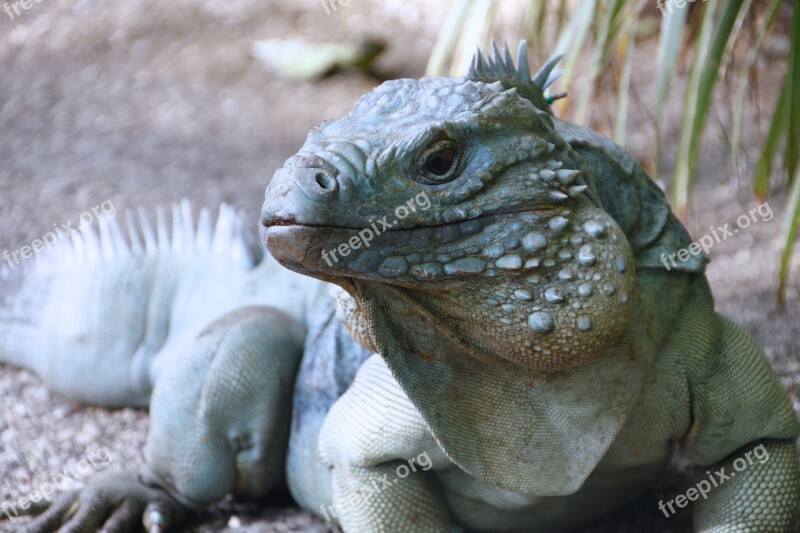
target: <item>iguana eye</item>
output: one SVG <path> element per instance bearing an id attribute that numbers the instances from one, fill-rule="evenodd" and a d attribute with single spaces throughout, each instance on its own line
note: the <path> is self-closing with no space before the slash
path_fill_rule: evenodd
<path id="1" fill-rule="evenodd" d="M 453 176 L 458 167 L 460 156 L 459 146 L 455 142 L 448 140 L 444 140 L 436 143 L 429 147 L 422 155 L 421 162 L 422 160 L 421 171 L 423 181 L 433 184 L 440 184 L 449 181 Z"/>
<path id="2" fill-rule="evenodd" d="M 455 150 L 451 148 L 446 148 L 436 152 L 429 156 L 426 162 L 425 167 L 427 171 L 438 176 L 442 176 L 448 172 L 452 166 L 455 160 Z"/>

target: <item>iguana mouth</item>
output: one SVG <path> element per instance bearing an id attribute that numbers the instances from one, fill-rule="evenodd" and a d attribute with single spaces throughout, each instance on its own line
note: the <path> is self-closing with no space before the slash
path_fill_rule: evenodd
<path id="1" fill-rule="evenodd" d="M 377 278 L 400 285 L 410 281 L 406 277 L 407 270 L 417 268 L 425 269 L 425 263 L 439 261 L 442 265 L 473 256 L 477 261 L 482 255 L 477 251 L 493 244 L 502 248 L 507 240 L 517 234 L 517 247 L 522 247 L 524 237 L 537 225 L 546 224 L 552 218 L 566 220 L 559 216 L 564 207 L 542 205 L 535 209 L 521 207 L 516 210 L 506 207 L 503 212 L 489 213 L 460 221 L 427 226 L 401 227 L 388 227 L 381 231 L 374 231 L 376 225 L 353 227 L 300 223 L 288 217 L 265 219 L 264 242 L 272 255 L 287 268 L 329 281 L 349 277 L 372 279 Z M 445 274 L 437 268 L 429 277 L 423 273 L 422 277 L 431 281 L 461 279 L 474 267 L 467 263 L 456 261 L 458 275 Z M 519 253 L 537 255 L 538 251 L 526 252 L 520 248 Z M 525 244 L 534 250 L 537 244 Z"/>
<path id="2" fill-rule="evenodd" d="M 482 222 L 484 227 L 498 221 L 521 214 L 537 214 L 545 216 L 556 213 L 558 209 L 563 209 L 563 206 L 548 204 L 542 204 L 534 207 L 528 206 L 520 206 L 516 208 L 504 208 L 503 210 L 487 211 L 476 217 L 467 218 L 458 221 L 408 227 L 387 227 L 382 233 L 409 231 L 440 228 L 478 221 Z M 358 226 L 342 226 L 323 224 L 301 222 L 294 218 L 269 217 L 265 216 L 262 219 L 262 225 L 268 230 L 274 227 L 296 227 L 313 228 L 348 231 L 360 231 L 368 228 L 381 219 L 377 219 Z"/>
<path id="3" fill-rule="evenodd" d="M 395 247 L 402 242 L 414 241 L 419 244 L 418 254 L 433 253 L 439 248 L 448 245 L 453 245 L 458 241 L 479 233 L 494 224 L 502 223 L 521 215 L 545 218 L 556 215 L 558 211 L 551 207 L 539 210 L 524 209 L 485 214 L 462 221 L 425 226 L 382 228 L 373 221 L 370 225 L 355 227 L 303 223 L 287 218 L 263 219 L 266 230 L 263 236 L 265 244 L 275 258 L 294 270 L 309 272 L 336 271 L 337 278 L 345 274 L 338 261 L 327 265 L 322 262 L 323 250 L 334 250 L 341 246 L 347 246 L 354 239 L 369 232 L 371 241 L 361 250 L 378 250 L 388 246 Z M 361 274 L 370 274 L 367 270 Z"/>

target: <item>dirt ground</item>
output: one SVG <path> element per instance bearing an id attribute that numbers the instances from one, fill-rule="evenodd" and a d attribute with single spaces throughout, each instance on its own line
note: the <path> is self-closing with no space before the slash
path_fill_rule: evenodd
<path id="1" fill-rule="evenodd" d="M 300 146 L 308 130 L 321 120 L 346 114 L 359 96 L 386 78 L 421 76 L 436 34 L 451 3 L 416 0 L 354 0 L 329 16 L 316 0 L 140 1 L 55 0 L 36 4 L 13 20 L 0 12 L 0 249 L 16 250 L 61 223 L 111 198 L 117 210 L 167 203 L 186 196 L 197 205 L 215 206 L 223 200 L 245 211 L 256 222 L 265 187 L 275 169 Z M 97 461 L 91 469 L 132 467 L 139 463 L 147 428 L 147 412 L 133 409 L 110 410 L 81 406 L 49 392 L 34 374 L 0 364 L 0 503 L 16 500 L 60 473 L 78 473 L 81 461 L 108 450 L 108 466 Z M 719 310 L 737 320 L 757 337 L 800 413 L 800 253 L 796 253 L 785 312 L 776 306 L 778 240 L 784 216 L 784 190 L 776 190 L 768 201 L 775 218 L 761 221 L 714 247 L 708 272 Z M 349 71 L 314 83 L 293 83 L 273 78 L 248 56 L 252 40 L 274 37 L 336 40 L 364 36 L 383 39 L 389 47 L 374 67 L 378 77 Z M 730 180 L 718 111 L 704 143 L 690 228 L 696 239 L 757 206 L 744 180 Z M 186 529 L 191 531 L 322 532 L 331 528 L 285 498 L 257 505 L 226 501 Z M 665 520 L 656 507 L 657 500 L 683 492 L 675 482 L 668 483 L 591 531 L 688 531 L 688 512 Z M 628 149 L 643 159 L 652 148 L 653 138 L 641 132 L 646 115 L 631 114 Z M 645 94 L 652 77 L 652 49 L 643 51 L 633 79 Z M 677 121 L 668 122 L 662 162 L 668 177 Z M 768 82 L 762 86 L 763 109 L 771 109 L 775 91 Z M 759 137 L 751 131 L 744 141 L 754 147 Z M 79 484 L 91 480 L 91 472 L 75 476 Z M 20 524 L 0 525 L 0 530 L 16 531 Z M 675 102 L 668 116 L 679 117 Z"/>

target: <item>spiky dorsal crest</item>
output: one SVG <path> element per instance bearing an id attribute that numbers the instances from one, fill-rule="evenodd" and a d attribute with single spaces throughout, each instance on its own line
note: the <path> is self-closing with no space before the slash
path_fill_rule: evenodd
<path id="1" fill-rule="evenodd" d="M 527 52 L 527 42 L 523 40 L 519 43 L 516 66 L 513 59 L 507 42 L 504 42 L 502 52 L 498 47 L 496 43 L 492 40 L 492 55 L 485 55 L 479 47 L 471 64 L 467 78 L 472 80 L 485 82 L 489 83 L 499 81 L 508 89 L 514 87 L 518 89 L 520 95 L 530 100 L 539 108 L 552 114 L 550 104 L 557 99 L 566 96 L 566 93 L 551 95 L 548 88 L 564 71 L 554 68 L 564 55 L 559 54 L 549 60 L 531 77 Z"/>
<path id="2" fill-rule="evenodd" d="M 171 205 L 170 214 L 162 205 L 155 208 L 155 225 L 151 214 L 144 209 L 126 212 L 127 226 L 127 236 L 123 231 L 116 216 L 99 216 L 94 224 L 82 224 L 69 235 L 57 240 L 52 247 L 44 249 L 32 259 L 31 267 L 38 273 L 56 273 L 65 266 L 85 265 L 120 260 L 131 256 L 208 255 L 222 256 L 245 269 L 250 269 L 262 260 L 264 251 L 256 235 L 233 208 L 224 203 L 220 205 L 216 223 L 212 223 L 211 211 L 205 208 L 200 211 L 196 227 L 190 202 L 186 199 Z M 7 266 L 3 264 L 0 268 L 0 279 L 9 279 L 15 273 Z M 17 271 L 27 270 L 23 263 L 13 269 Z"/>

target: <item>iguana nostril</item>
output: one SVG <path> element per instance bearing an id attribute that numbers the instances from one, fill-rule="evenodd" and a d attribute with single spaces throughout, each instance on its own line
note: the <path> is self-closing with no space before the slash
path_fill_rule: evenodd
<path id="1" fill-rule="evenodd" d="M 323 190 L 330 191 L 336 188 L 336 181 L 333 177 L 326 173 L 322 172 L 318 172 L 315 177 L 317 183 Z"/>

